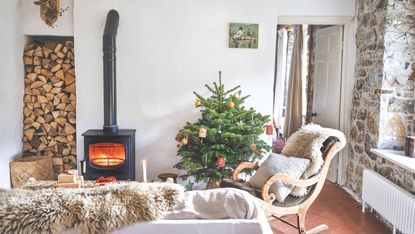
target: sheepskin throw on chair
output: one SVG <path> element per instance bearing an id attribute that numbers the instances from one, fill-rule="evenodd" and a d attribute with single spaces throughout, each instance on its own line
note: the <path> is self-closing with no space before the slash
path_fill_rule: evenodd
<path id="1" fill-rule="evenodd" d="M 301 179 L 305 179 L 309 178 L 319 172 L 320 169 L 324 162 L 322 151 L 323 143 L 330 137 L 334 137 L 341 143 L 340 150 L 346 145 L 346 138 L 344 134 L 338 130 L 329 128 L 324 128 L 319 125 L 315 124 L 310 124 L 303 127 L 292 135 L 291 135 L 281 153 L 282 155 L 296 157 L 306 158 L 311 160 L 310 164 L 306 171 L 302 174 Z M 294 188 L 291 194 L 295 196 L 302 196 L 308 193 L 305 188 Z"/>

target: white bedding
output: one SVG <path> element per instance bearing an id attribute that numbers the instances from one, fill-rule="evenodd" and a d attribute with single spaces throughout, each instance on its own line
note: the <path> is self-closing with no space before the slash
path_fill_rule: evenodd
<path id="1" fill-rule="evenodd" d="M 232 219 L 223 219 L 221 220 L 164 220 L 148 222 L 139 222 L 113 232 L 113 234 L 171 234 L 223 234 L 258 234 L 262 233 L 267 234 L 272 232 L 268 224 L 267 223 L 263 223 L 258 220 Z M 79 234 L 75 229 L 69 229 L 62 233 L 65 234 Z"/>
<path id="2" fill-rule="evenodd" d="M 194 191 L 186 192 L 183 200 L 178 203 L 171 213 L 166 216 L 165 220 L 161 220 L 149 222 L 138 222 L 113 232 L 118 234 L 125 233 L 136 233 L 163 234 L 167 233 L 194 234 L 258 234 L 263 233 L 267 234 L 272 232 L 266 218 L 261 206 L 257 199 L 244 191 L 230 188 L 217 189 L 202 191 Z M 77 233 L 75 229 L 69 229 L 63 234 L 72 234 Z"/>

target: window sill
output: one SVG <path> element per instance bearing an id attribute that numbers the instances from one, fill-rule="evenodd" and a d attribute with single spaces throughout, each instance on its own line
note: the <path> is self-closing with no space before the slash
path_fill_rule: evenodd
<path id="1" fill-rule="evenodd" d="M 381 157 L 398 165 L 401 167 L 406 169 L 413 173 L 415 173 L 415 158 L 411 158 L 406 156 L 404 156 L 404 151 L 399 151 L 380 149 L 371 149 L 370 151 L 375 154 Z"/>

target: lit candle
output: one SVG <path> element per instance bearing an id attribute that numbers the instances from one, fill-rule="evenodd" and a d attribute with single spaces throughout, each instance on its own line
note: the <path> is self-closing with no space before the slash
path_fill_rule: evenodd
<path id="1" fill-rule="evenodd" d="M 82 166 L 83 170 L 82 173 L 86 173 L 86 161 L 82 161 Z"/>
<path id="2" fill-rule="evenodd" d="M 146 182 L 147 182 L 147 178 L 146 165 L 146 160 L 144 160 L 142 161 L 143 173 L 143 181 Z"/>

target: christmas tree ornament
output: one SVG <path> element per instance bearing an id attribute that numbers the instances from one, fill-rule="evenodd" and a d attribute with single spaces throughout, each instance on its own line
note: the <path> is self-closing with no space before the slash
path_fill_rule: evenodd
<path id="1" fill-rule="evenodd" d="M 181 144 L 177 144 L 176 147 L 180 149 L 182 145 Z"/>
<path id="2" fill-rule="evenodd" d="M 273 135 L 273 125 L 271 124 L 267 124 L 266 126 L 265 124 L 265 129 L 266 135 Z"/>
<path id="3" fill-rule="evenodd" d="M 206 138 L 207 131 L 206 128 L 199 128 L 199 132 L 198 136 L 201 138 Z"/>
<path id="4" fill-rule="evenodd" d="M 249 148 L 250 148 L 251 151 L 255 151 L 257 148 L 256 144 L 251 144 Z"/>
<path id="5" fill-rule="evenodd" d="M 235 99 L 239 99 L 240 95 L 239 96 L 239 92 L 235 92 L 233 95 L 233 96 Z"/>
<path id="6" fill-rule="evenodd" d="M 188 143 L 188 136 L 186 136 L 180 141 L 183 145 L 187 145 Z"/>
<path id="7" fill-rule="evenodd" d="M 224 168 L 226 163 L 226 159 L 223 157 L 218 157 L 216 160 L 216 166 L 219 168 Z"/>
<path id="8" fill-rule="evenodd" d="M 201 106 L 201 102 L 198 98 L 195 102 L 195 106 L 196 108 Z"/>
<path id="9" fill-rule="evenodd" d="M 230 109 L 234 109 L 235 105 L 233 101 L 229 101 L 227 104 L 227 107 Z"/>

